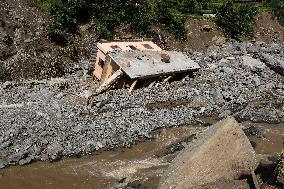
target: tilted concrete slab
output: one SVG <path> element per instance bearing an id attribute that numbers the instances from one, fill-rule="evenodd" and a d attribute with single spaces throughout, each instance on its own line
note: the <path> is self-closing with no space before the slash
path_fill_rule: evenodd
<path id="1" fill-rule="evenodd" d="M 170 166 L 161 180 L 158 189 L 194 189 L 212 183 L 216 183 L 219 179 L 231 180 L 233 181 L 244 175 L 250 175 L 256 168 L 258 163 L 255 152 L 246 136 L 242 130 L 239 124 L 235 121 L 233 117 L 229 117 L 212 126 L 205 132 L 203 137 L 187 148 L 182 152 L 181 152 Z M 220 189 L 225 187 L 216 187 Z"/>
<path id="2" fill-rule="evenodd" d="M 191 71 L 200 69 L 200 67 L 197 63 L 192 60 L 187 56 L 181 52 L 173 51 L 143 51 L 136 50 L 132 51 L 121 51 L 109 53 L 108 55 L 131 79 L 151 77 L 175 73 Z M 170 55 L 170 62 L 166 63 L 161 60 L 161 55 L 166 53 Z"/>

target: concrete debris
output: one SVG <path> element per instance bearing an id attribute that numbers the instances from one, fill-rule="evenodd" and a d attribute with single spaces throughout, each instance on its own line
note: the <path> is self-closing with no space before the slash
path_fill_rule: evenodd
<path id="1" fill-rule="evenodd" d="M 265 68 L 265 64 L 259 60 L 253 58 L 248 56 L 243 56 L 242 59 L 243 59 L 242 63 L 244 67 L 244 68 L 248 68 L 250 70 L 260 71 Z"/>
<path id="2" fill-rule="evenodd" d="M 162 189 L 173 188 L 179 189 L 189 188 L 197 188 L 198 186 L 216 182 L 221 179 L 234 180 L 244 176 L 250 175 L 256 168 L 258 164 L 257 158 L 252 146 L 239 125 L 232 117 L 227 117 L 227 118 L 210 127 L 204 134 L 202 138 L 186 148 L 183 152 L 181 152 L 171 165 L 162 179 L 158 188 Z"/>

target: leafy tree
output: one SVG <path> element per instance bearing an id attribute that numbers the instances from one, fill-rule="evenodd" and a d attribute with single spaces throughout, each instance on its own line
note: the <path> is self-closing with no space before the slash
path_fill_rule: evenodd
<path id="1" fill-rule="evenodd" d="M 269 5 L 272 9 L 274 13 L 278 18 L 278 19 L 283 26 L 284 24 L 284 1 L 282 0 L 270 0 L 268 3 Z"/>
<path id="2" fill-rule="evenodd" d="M 96 0 L 93 4 L 92 13 L 93 17 L 99 21 L 99 26 L 98 26 L 100 33 L 104 33 L 108 36 L 112 33 L 115 27 L 122 23 L 129 24 L 131 28 L 137 32 L 145 33 L 148 29 L 149 25 L 151 24 L 153 20 L 152 15 L 153 17 L 152 10 L 152 6 L 148 0 L 139 0 L 141 1 L 133 0 L 122 0 L 110 1 L 106 3 L 104 0 Z"/>
<path id="3" fill-rule="evenodd" d="M 50 38 L 51 39 L 56 42 L 63 44 L 67 44 L 70 42 L 69 33 L 76 32 L 80 21 L 85 20 L 89 17 L 89 10 L 88 12 L 89 6 L 88 1 L 84 0 L 59 0 L 55 3 L 51 4 L 50 12 L 53 16 L 50 23 L 46 28 L 46 32 L 47 31 Z"/>
<path id="4" fill-rule="evenodd" d="M 157 14 L 156 19 L 157 24 L 162 26 L 165 29 L 174 34 L 179 39 L 185 39 L 186 37 L 187 31 L 184 26 L 186 19 L 189 14 L 192 14 L 198 11 L 198 6 L 195 0 L 158 0 L 156 5 L 156 9 L 155 9 Z"/>
<path id="5" fill-rule="evenodd" d="M 184 26 L 186 18 L 191 14 L 201 14 L 203 9 L 211 9 L 215 7 L 215 2 L 219 3 L 223 0 L 116 0 L 112 1 L 98 0 L 32 0 L 38 7 L 51 13 L 52 19 L 46 28 L 49 38 L 54 41 L 66 45 L 70 44 L 70 34 L 77 32 L 77 26 L 82 22 L 86 21 L 90 18 L 96 19 L 96 30 L 98 35 L 105 38 L 109 38 L 113 36 L 116 27 L 121 24 L 128 24 L 132 30 L 138 33 L 144 34 L 148 31 L 150 24 L 155 24 L 161 26 L 166 30 L 174 34 L 179 39 L 185 39 L 187 32 Z"/>
<path id="6" fill-rule="evenodd" d="M 255 22 L 255 17 L 257 13 L 257 9 L 255 6 L 251 5 L 234 5 L 232 1 L 228 1 L 228 2 L 222 5 L 218 11 L 216 18 L 216 21 L 219 26 L 223 28 L 228 35 L 233 38 L 238 40 L 251 37 L 253 34 L 253 26 Z"/>

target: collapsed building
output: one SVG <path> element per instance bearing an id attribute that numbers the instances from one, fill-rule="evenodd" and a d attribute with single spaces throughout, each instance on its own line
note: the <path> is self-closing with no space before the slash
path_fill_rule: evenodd
<path id="1" fill-rule="evenodd" d="M 173 75 L 179 73 L 183 73 L 197 70 L 201 67 L 182 52 L 172 51 L 165 51 L 151 41 L 137 40 L 135 41 L 111 41 L 113 42 L 104 41 L 98 42 L 93 49 L 92 52 L 95 56 L 94 60 L 95 62 L 91 72 L 99 81 L 100 85 L 98 92 L 101 92 L 107 89 L 116 83 L 122 87 L 128 83 L 129 91 L 133 90 L 139 80 L 151 79 L 155 81 L 155 78 L 162 76 L 168 76 L 165 80 L 169 79 Z"/>

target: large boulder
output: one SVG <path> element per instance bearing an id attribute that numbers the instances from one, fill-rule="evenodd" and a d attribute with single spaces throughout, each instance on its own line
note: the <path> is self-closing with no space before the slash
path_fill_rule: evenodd
<path id="1" fill-rule="evenodd" d="M 232 117 L 228 117 L 212 126 L 204 133 L 204 137 L 189 146 L 182 152 L 178 156 L 170 166 L 169 168 L 162 178 L 158 188 L 160 189 L 175 188 L 198 188 L 207 184 L 216 182 L 221 179 L 234 181 L 234 180 L 246 175 L 250 175 L 252 171 L 256 169 L 258 163 L 255 152 L 248 139 L 245 135 L 239 124 Z"/>

